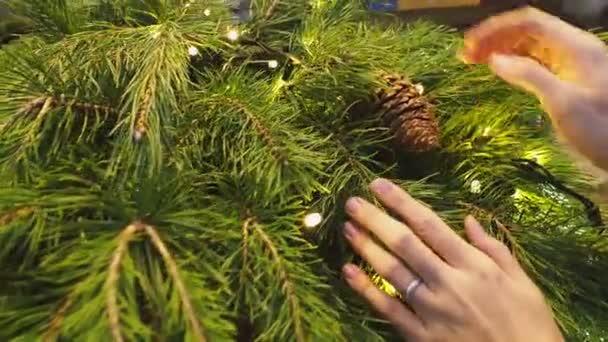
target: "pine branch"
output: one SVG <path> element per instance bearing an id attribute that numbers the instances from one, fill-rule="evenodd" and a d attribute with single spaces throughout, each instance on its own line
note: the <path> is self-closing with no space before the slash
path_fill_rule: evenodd
<path id="1" fill-rule="evenodd" d="M 75 98 L 70 98 L 63 94 L 58 97 L 56 96 L 49 96 L 54 106 L 62 106 L 72 108 L 87 113 L 93 113 L 100 112 L 110 114 L 120 114 L 117 110 L 107 105 L 98 104 L 89 102 L 81 101 Z"/>
<path id="2" fill-rule="evenodd" d="M 282 0 L 273 0 L 273 1 L 269 7 L 268 8 L 264 16 L 264 21 L 266 21 L 270 20 L 278 6 L 281 1 Z"/>
<path id="3" fill-rule="evenodd" d="M 269 148 L 271 153 L 279 164 L 284 165 L 288 163 L 288 153 L 283 148 L 279 142 L 271 135 L 270 131 L 258 117 L 258 116 L 248 109 L 246 105 L 233 98 L 227 98 L 226 100 L 236 108 L 240 112 L 245 115 L 248 121 L 252 123 L 253 127 L 260 137 Z"/>
<path id="4" fill-rule="evenodd" d="M 138 141 L 142 139 L 146 131 L 148 124 L 148 119 L 149 115 L 152 105 L 154 90 L 153 79 L 146 85 L 145 89 L 144 96 L 135 117 L 134 138 Z"/>
<path id="5" fill-rule="evenodd" d="M 14 115 L 11 121 L 15 121 L 21 119 L 25 116 L 38 115 L 60 107 L 71 108 L 87 114 L 96 113 L 114 114 L 119 115 L 118 111 L 109 106 L 92 103 L 78 100 L 74 98 L 70 98 L 64 94 L 57 96 L 44 95 L 36 97 L 25 103 Z M 10 122 L 6 124 L 10 127 Z"/>
<path id="6" fill-rule="evenodd" d="M 277 248 L 270 237 L 257 225 L 254 225 L 253 228 L 257 235 L 259 235 L 273 259 L 275 264 L 279 271 L 278 277 L 280 278 L 283 283 L 283 291 L 288 300 L 291 312 L 294 318 L 293 322 L 295 329 L 296 338 L 298 342 L 307 342 L 301 320 L 300 303 L 298 298 L 295 293 L 294 286 L 285 267 L 284 262 Z"/>
<path id="7" fill-rule="evenodd" d="M 123 257 L 127 250 L 129 244 L 139 232 L 145 230 L 145 225 L 139 221 L 126 227 L 120 234 L 118 238 L 118 247 L 114 250 L 109 269 L 108 275 L 105 286 L 107 292 L 106 305 L 106 309 L 109 321 L 110 327 L 113 337 L 116 342 L 123 342 L 124 340 L 121 333 L 120 324 L 120 310 L 118 302 L 118 282 L 120 275 L 120 270 Z"/>
<path id="8" fill-rule="evenodd" d="M 28 216 L 34 212 L 34 209 L 31 207 L 23 207 L 21 208 L 17 208 L 16 210 L 12 211 L 0 216 L 0 227 L 8 225 L 13 222 L 25 217 Z"/>
<path id="9" fill-rule="evenodd" d="M 124 229 L 118 237 L 118 246 L 114 251 L 110 265 L 105 287 L 107 292 L 106 308 L 110 324 L 110 328 L 115 341 L 120 342 L 124 341 L 120 330 L 120 311 L 118 303 L 117 283 L 120 276 L 120 271 L 122 260 L 130 242 L 134 239 L 137 234 L 144 233 L 149 237 L 152 243 L 161 256 L 174 283 L 178 291 L 184 312 L 190 323 L 195 340 L 199 342 L 205 342 L 207 341 L 200 323 L 195 312 L 186 287 L 179 273 L 178 266 L 160 237 L 155 228 L 142 222 L 137 221 Z"/>
<path id="10" fill-rule="evenodd" d="M 521 170 L 530 172 L 539 177 L 545 182 L 553 186 L 557 189 L 581 202 L 585 208 L 588 218 L 595 227 L 605 227 L 599 206 L 589 199 L 570 188 L 551 174 L 549 170 L 533 160 L 525 159 L 513 159 L 512 162 Z M 600 231 L 603 232 L 604 228 Z"/>
<path id="11" fill-rule="evenodd" d="M 48 327 L 47 331 L 43 337 L 43 342 L 53 342 L 57 340 L 57 336 L 60 330 L 62 324 L 65 318 L 67 312 L 74 302 L 74 293 L 70 293 L 64 302 L 55 313 Z"/>
<path id="12" fill-rule="evenodd" d="M 146 225 L 145 230 L 154 245 L 160 254 L 164 261 L 180 296 L 185 316 L 187 317 L 193 330 L 194 340 L 200 342 L 206 342 L 207 340 L 204 334 L 203 328 L 194 309 L 189 295 L 185 285 L 179 273 L 177 264 L 173 258 L 154 227 Z"/>
<path id="13" fill-rule="evenodd" d="M 270 46 L 261 40 L 259 39 L 252 39 L 244 37 L 241 39 L 241 43 L 245 45 L 250 45 L 257 46 L 267 53 L 273 56 L 282 56 L 287 59 L 291 61 L 293 65 L 298 65 L 306 67 L 301 59 L 293 54 Z"/>
<path id="14" fill-rule="evenodd" d="M 255 219 L 249 216 L 244 222 L 242 226 L 241 232 L 242 236 L 242 264 L 240 274 L 239 289 L 238 293 L 241 294 L 245 285 L 246 287 L 246 281 L 247 275 L 250 271 L 249 261 L 249 248 L 250 230 L 252 225 L 255 225 Z"/>

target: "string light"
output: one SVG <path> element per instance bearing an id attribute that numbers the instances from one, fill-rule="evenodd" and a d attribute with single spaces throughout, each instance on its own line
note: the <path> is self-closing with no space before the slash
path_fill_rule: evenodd
<path id="1" fill-rule="evenodd" d="M 204 15 L 208 17 L 209 16 L 211 15 L 211 10 L 209 9 L 205 9 L 203 13 Z"/>
<path id="2" fill-rule="evenodd" d="M 517 189 L 516 189 L 515 193 L 512 196 L 512 198 L 517 199 L 521 199 L 523 196 L 523 194 L 521 190 Z"/>
<path id="3" fill-rule="evenodd" d="M 471 183 L 471 192 L 475 194 L 477 194 L 481 193 L 482 187 L 481 182 L 478 180 L 473 180 Z"/>
<path id="4" fill-rule="evenodd" d="M 234 29 L 230 30 L 229 30 L 227 34 L 227 38 L 232 41 L 236 41 L 238 40 L 240 35 L 238 31 Z"/>
<path id="5" fill-rule="evenodd" d="M 197 47 L 193 46 L 191 46 L 188 50 L 188 54 L 191 56 L 195 56 L 199 55 L 200 52 L 199 51 Z"/>
<path id="6" fill-rule="evenodd" d="M 136 142 L 140 142 L 143 138 L 144 134 L 145 133 L 139 130 L 137 130 L 133 133 L 133 137 L 135 141 Z"/>
<path id="7" fill-rule="evenodd" d="M 541 150 L 541 151 L 536 150 L 538 151 L 529 151 L 524 154 L 524 158 L 532 160 L 539 164 L 545 164 L 548 160 L 548 156 L 546 152 L 546 151 Z"/>
<path id="8" fill-rule="evenodd" d="M 425 89 L 423 85 L 421 84 L 417 84 L 414 86 L 416 90 L 419 94 L 420 95 L 424 95 Z"/>
<path id="9" fill-rule="evenodd" d="M 272 60 L 268 61 L 268 67 L 272 69 L 276 69 L 279 65 L 278 61 L 276 60 Z"/>
<path id="10" fill-rule="evenodd" d="M 314 228 L 318 226 L 322 223 L 323 219 L 323 216 L 319 213 L 312 213 L 307 215 L 306 215 L 304 219 L 304 224 L 306 228 Z"/>

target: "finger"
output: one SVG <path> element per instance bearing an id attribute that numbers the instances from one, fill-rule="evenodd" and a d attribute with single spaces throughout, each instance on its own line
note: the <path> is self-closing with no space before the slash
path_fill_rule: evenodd
<path id="1" fill-rule="evenodd" d="M 344 232 L 345 236 L 357 254 L 367 261 L 379 275 L 388 280 L 400 293 L 404 293 L 410 283 L 417 278 L 403 263 L 403 262 L 381 247 L 365 232 L 360 229 L 350 222 L 346 222 Z"/>
<path id="2" fill-rule="evenodd" d="M 473 63 L 485 63 L 493 53 L 505 53 L 514 52 L 520 49 L 536 45 L 541 42 L 544 47 L 559 51 L 563 54 L 569 55 L 575 60 L 583 57 L 591 51 L 601 48 L 601 42 L 591 34 L 566 23 L 558 18 L 536 9 L 527 7 L 489 18 L 476 27 L 468 31 L 465 35 L 465 53 L 469 61 Z"/>
<path id="3" fill-rule="evenodd" d="M 390 181 L 383 179 L 376 179 L 370 186 L 375 195 L 386 207 L 390 209 L 398 215 L 405 221 L 418 237 L 445 260 L 449 264 L 456 267 L 462 266 L 472 259 L 475 255 L 474 250 L 457 234 L 448 226 L 431 210 L 414 199 L 408 194 Z"/>
<path id="4" fill-rule="evenodd" d="M 418 238 L 410 229 L 400 222 L 391 217 L 370 203 L 360 198 L 352 198 L 347 202 L 346 209 L 348 213 L 360 227 L 368 230 L 378 237 L 394 254 L 410 266 L 411 270 L 418 275 L 431 287 L 434 282 L 438 281 L 440 276 L 447 266 L 441 259 Z"/>
<path id="5" fill-rule="evenodd" d="M 497 75 L 509 83 L 532 93 L 538 97 L 544 105 L 551 106 L 552 99 L 556 98 L 556 94 L 562 93 L 566 91 L 567 85 L 555 75 L 535 61 L 531 59 L 523 57 L 502 55 L 496 54 L 491 57 L 490 66 Z"/>
<path id="6" fill-rule="evenodd" d="M 516 260 L 512 255 L 508 248 L 502 243 L 489 235 L 478 221 L 470 215 L 465 220 L 465 229 L 467 236 L 472 244 L 488 256 L 502 269 L 507 273 L 513 275 L 519 274 L 522 270 Z"/>
<path id="7" fill-rule="evenodd" d="M 343 269 L 345 277 L 349 285 L 373 307 L 378 312 L 387 320 L 393 324 L 399 332 L 409 340 L 419 340 L 419 336 L 423 336 L 424 328 L 423 324 L 417 316 L 397 299 L 392 297 L 375 287 L 371 280 L 359 268 L 351 264 L 347 264 Z"/>

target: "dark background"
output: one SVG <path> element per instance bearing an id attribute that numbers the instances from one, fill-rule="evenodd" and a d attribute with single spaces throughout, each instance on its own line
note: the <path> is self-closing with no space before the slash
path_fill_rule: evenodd
<path id="1" fill-rule="evenodd" d="M 481 0 L 481 6 L 477 7 L 468 7 L 422 10 L 416 11 L 398 12 L 397 15 L 404 20 L 413 20 L 421 18 L 429 18 L 440 23 L 463 28 L 473 25 L 484 19 L 494 14 L 524 6 L 531 5 L 544 10 L 560 17 L 566 21 L 577 26 L 588 29 L 597 29 L 608 28 L 608 11 L 598 12 L 593 17 L 583 18 L 578 17 L 572 14 L 567 14 L 562 11 L 563 3 L 567 1 L 574 1 L 578 2 L 581 0 Z M 577 6 L 583 6 L 582 2 Z"/>
<path id="2" fill-rule="evenodd" d="M 561 12 L 565 1 L 575 1 L 581 4 L 575 6 L 583 6 L 582 0 L 481 0 L 481 6 L 477 7 L 468 7 L 437 9 L 397 12 L 396 15 L 401 19 L 407 21 L 415 20 L 423 18 L 432 20 L 439 23 L 461 28 L 465 28 L 475 24 L 487 17 L 500 12 L 527 5 L 532 5 L 559 16 L 565 20 L 578 26 L 589 29 L 599 29 L 608 28 L 608 11 L 600 11 L 594 14 L 593 18 L 579 18 Z M 5 43 L 17 37 L 17 34 L 27 32 L 28 28 L 27 21 L 12 15 L 3 0 L 0 0 L 0 44 Z M 228 0 L 228 1 L 242 4 L 250 0 Z M 604 1 L 608 4 L 608 0 Z"/>

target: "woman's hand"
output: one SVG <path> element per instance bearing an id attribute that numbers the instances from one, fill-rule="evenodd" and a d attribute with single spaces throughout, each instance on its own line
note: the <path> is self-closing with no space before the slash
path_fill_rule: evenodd
<path id="1" fill-rule="evenodd" d="M 461 55 L 465 62 L 488 64 L 499 77 L 536 95 L 540 100 L 551 118 L 559 136 L 598 168 L 608 171 L 608 52 L 604 43 L 591 34 L 576 28 L 548 14 L 532 8 L 524 8 L 493 17 L 468 32 L 465 36 L 465 48 Z"/>
<path id="2" fill-rule="evenodd" d="M 380 179 L 372 183 L 371 187 L 376 196 L 384 205 L 403 220 L 398 221 L 363 199 L 357 198 L 350 199 L 345 207 L 352 220 L 345 224 L 344 234 L 353 248 L 383 277 L 392 283 L 396 289 L 406 297 L 407 306 L 376 288 L 367 275 L 354 265 L 350 264 L 344 267 L 344 274 L 350 286 L 363 297 L 381 314 L 394 325 L 407 341 L 462 341 L 549 342 L 564 341 L 541 292 L 528 277 L 506 246 L 488 235 L 476 220 L 470 217 L 465 222 L 467 236 L 473 245 L 469 244 L 451 229 L 432 211 L 415 200 L 402 190 L 388 181 Z M 376 237 L 381 243 L 376 242 L 372 236 Z M 417 279 L 422 280 L 417 287 Z"/>

